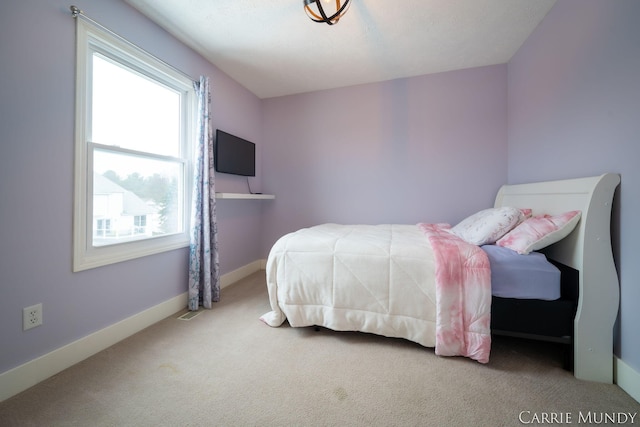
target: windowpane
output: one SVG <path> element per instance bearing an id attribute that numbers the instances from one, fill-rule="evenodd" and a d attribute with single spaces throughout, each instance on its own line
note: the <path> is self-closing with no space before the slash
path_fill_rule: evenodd
<path id="1" fill-rule="evenodd" d="M 92 99 L 92 120 L 90 141 L 106 145 L 111 145 L 129 149 L 176 157 L 180 155 L 180 94 L 105 58 L 94 52 L 93 57 Z"/>
<path id="2" fill-rule="evenodd" d="M 182 162 L 151 159 L 102 149 L 94 149 L 93 199 L 93 246 L 101 246 L 164 235 L 182 232 L 182 212 L 179 198 L 183 172 Z"/>
<path id="3" fill-rule="evenodd" d="M 74 203 L 74 272 L 189 246 L 188 220 L 190 207 L 191 182 L 187 179 L 193 167 L 191 157 L 194 143 L 196 98 L 192 80 L 138 47 L 84 20 L 77 20 L 76 121 Z"/>

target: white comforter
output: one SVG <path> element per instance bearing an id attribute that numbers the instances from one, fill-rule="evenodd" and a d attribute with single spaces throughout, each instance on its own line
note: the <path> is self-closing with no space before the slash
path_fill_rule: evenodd
<path id="1" fill-rule="evenodd" d="M 340 331 L 362 331 L 390 337 L 405 338 L 427 347 L 435 347 L 438 354 L 437 339 L 443 318 L 451 319 L 450 313 L 439 312 L 437 293 L 443 286 L 436 286 L 436 257 L 431 242 L 424 229 L 416 225 L 350 225 L 324 224 L 285 235 L 276 242 L 269 255 L 266 267 L 267 283 L 272 311 L 262 316 L 261 320 L 271 326 L 279 326 L 287 319 L 292 327 L 317 325 Z M 490 287 L 477 306 L 483 317 L 490 306 Z M 488 353 L 476 357 L 463 351 L 461 354 L 484 362 L 488 361 Z M 450 295 L 456 296 L 461 289 L 456 283 Z M 460 334 L 463 341 L 469 335 L 466 327 Z M 487 330 L 480 330 L 483 339 L 489 335 Z M 455 308 L 445 308 L 459 318 Z M 451 298 L 447 298 L 447 307 L 453 307 Z M 453 335 L 446 331 L 447 341 Z M 459 353 L 457 342 L 453 353 Z M 454 355 L 448 349 L 443 355 Z M 466 311 L 470 302 L 463 302 Z M 457 321 L 447 321 L 449 326 Z"/>

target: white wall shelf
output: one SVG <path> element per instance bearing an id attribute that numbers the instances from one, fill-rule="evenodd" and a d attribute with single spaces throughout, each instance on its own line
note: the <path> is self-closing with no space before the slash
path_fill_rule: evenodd
<path id="1" fill-rule="evenodd" d="M 275 199 L 275 195 L 269 194 L 261 194 L 239 193 L 234 193 L 216 192 L 216 198 L 223 199 L 252 199 L 256 200 Z"/>

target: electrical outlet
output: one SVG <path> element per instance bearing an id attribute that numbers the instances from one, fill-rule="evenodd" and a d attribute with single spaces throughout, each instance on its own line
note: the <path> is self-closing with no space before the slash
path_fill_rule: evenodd
<path id="1" fill-rule="evenodd" d="M 23 308 L 23 330 L 25 331 L 40 325 L 42 325 L 42 303 L 31 306 Z"/>

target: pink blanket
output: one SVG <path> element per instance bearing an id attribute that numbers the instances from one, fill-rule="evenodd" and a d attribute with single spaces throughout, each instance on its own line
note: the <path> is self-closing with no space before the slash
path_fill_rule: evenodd
<path id="1" fill-rule="evenodd" d="M 468 243 L 447 231 L 451 227 L 446 224 L 427 224 L 423 223 L 418 226 L 427 236 L 433 248 L 435 260 L 436 300 L 437 309 L 435 354 L 443 356 L 465 356 L 476 360 L 481 363 L 487 363 L 489 359 L 491 341 L 490 328 L 491 284 L 490 265 L 487 255 L 477 246 Z"/>

